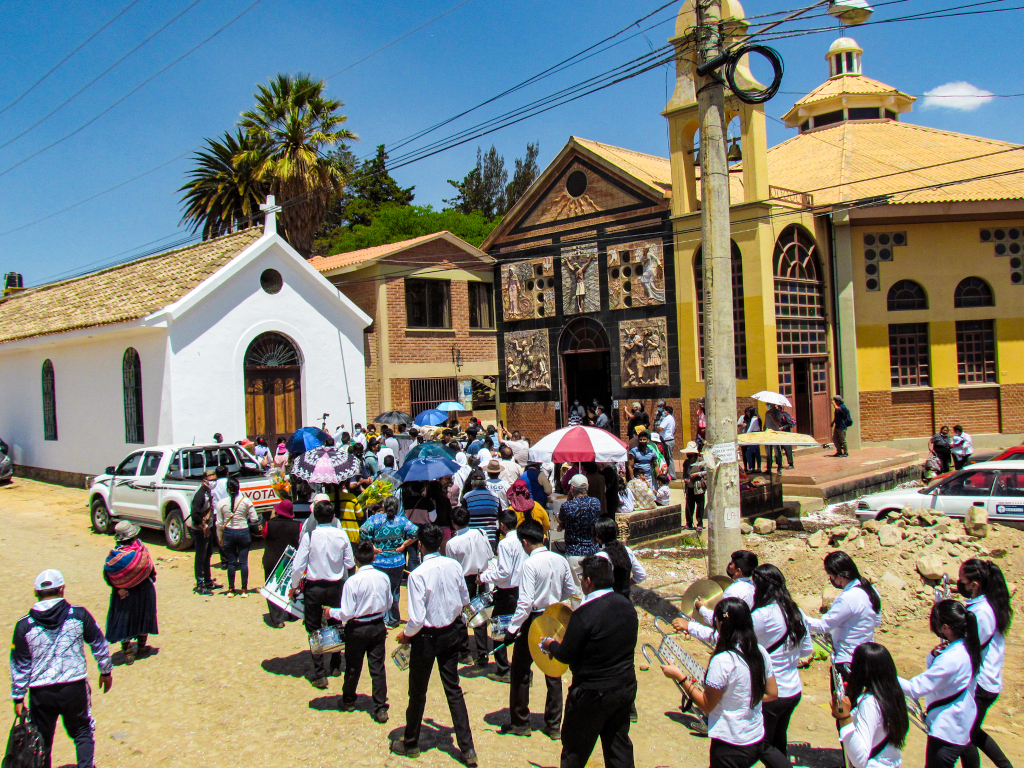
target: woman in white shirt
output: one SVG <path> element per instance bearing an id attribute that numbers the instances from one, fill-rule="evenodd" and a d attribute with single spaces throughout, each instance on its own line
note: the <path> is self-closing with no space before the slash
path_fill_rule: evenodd
<path id="1" fill-rule="evenodd" d="M 909 719 L 895 664 L 888 650 L 880 644 L 871 642 L 858 645 L 851 662 L 850 684 L 847 690 L 848 695 L 831 705 L 839 728 L 840 736 L 850 768 L 899 768 L 909 726 Z"/>
<path id="2" fill-rule="evenodd" d="M 700 709 L 709 715 L 708 734 L 711 740 L 710 753 L 710 768 L 749 768 L 760 759 L 765 732 L 761 701 L 769 702 L 778 697 L 778 690 L 771 659 L 767 651 L 758 644 L 750 611 L 746 603 L 738 598 L 725 598 L 714 608 L 713 623 L 719 637 L 705 676 L 703 691 L 699 691 L 685 674 L 674 665 L 663 665 L 662 670 L 667 677 L 680 682 L 685 692 Z"/>
<path id="3" fill-rule="evenodd" d="M 997 699 L 1002 689 L 1002 674 L 1005 650 L 1005 635 L 1011 626 L 1013 614 L 1010 597 L 1002 571 L 995 563 L 978 559 L 970 559 L 961 565 L 956 589 L 966 599 L 966 607 L 977 619 L 982 658 L 975 695 L 977 713 L 971 733 L 971 743 L 961 755 L 962 768 L 980 768 L 979 749 L 999 768 L 1013 768 L 1011 764 L 992 737 L 981 728 L 987 712 Z"/>
<path id="4" fill-rule="evenodd" d="M 217 531 L 227 566 L 229 597 L 239 593 L 235 590 L 235 571 L 241 572 L 241 596 L 245 597 L 247 593 L 248 577 L 248 555 L 251 542 L 250 525 L 256 525 L 261 522 L 259 514 L 249 498 L 239 492 L 239 481 L 233 477 L 226 480 L 227 496 L 216 505 Z"/>
<path id="5" fill-rule="evenodd" d="M 942 641 L 928 653 L 926 671 L 909 680 L 900 678 L 900 684 L 904 693 L 912 699 L 924 699 L 928 732 L 926 747 L 925 768 L 953 768 L 971 741 L 971 734 L 977 711 L 974 698 L 978 671 L 981 665 L 981 646 L 978 636 L 977 617 L 961 604 L 953 600 L 943 600 L 933 606 L 930 619 L 930 628 Z"/>

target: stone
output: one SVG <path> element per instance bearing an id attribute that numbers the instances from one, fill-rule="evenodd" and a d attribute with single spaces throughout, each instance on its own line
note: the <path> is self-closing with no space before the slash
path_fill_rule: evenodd
<path id="1" fill-rule="evenodd" d="M 956 547 L 952 546 L 947 549 L 947 553 L 950 557 L 955 558 L 960 558 L 963 554 L 962 550 Z"/>
<path id="2" fill-rule="evenodd" d="M 931 534 L 926 534 L 924 537 L 923 542 L 925 546 L 931 545 L 935 540 L 935 536 Z"/>
<path id="3" fill-rule="evenodd" d="M 649 665 L 644 663 L 642 663 L 638 665 L 639 670 L 642 671 L 648 671 L 649 667 Z"/>
<path id="4" fill-rule="evenodd" d="M 823 530 L 819 530 L 809 536 L 807 540 L 808 544 L 811 548 L 819 548 L 823 546 L 827 543 L 827 539 Z"/>
<path id="5" fill-rule="evenodd" d="M 866 548 L 866 543 L 865 539 L 861 538 L 856 541 L 855 545 L 857 549 L 862 550 Z"/>
<path id="6" fill-rule="evenodd" d="M 905 590 L 908 586 L 906 582 L 891 572 L 889 571 L 885 571 L 880 579 L 880 583 L 885 586 L 894 591 L 900 591 Z"/>
<path id="7" fill-rule="evenodd" d="M 874 533 L 878 532 L 880 528 L 882 528 L 884 524 L 882 521 L 875 520 L 871 520 L 864 522 L 863 526 L 862 526 L 864 530 Z"/>
<path id="8" fill-rule="evenodd" d="M 951 527 L 951 521 L 947 518 L 941 518 L 936 520 L 935 527 L 938 533 L 943 534 L 948 533 Z"/>
<path id="9" fill-rule="evenodd" d="M 926 554 L 919 558 L 916 562 L 915 566 L 917 571 L 924 579 L 935 580 L 941 579 L 945 566 L 943 558 L 937 554 Z"/>
<path id="10" fill-rule="evenodd" d="M 860 529 L 856 528 L 851 528 L 846 535 L 845 539 L 847 542 L 851 542 L 859 538 L 861 534 Z"/>
<path id="11" fill-rule="evenodd" d="M 935 516 L 928 511 L 923 509 L 917 510 L 917 517 L 920 525 L 928 527 L 934 525 L 936 520 Z"/>
<path id="12" fill-rule="evenodd" d="M 882 547 L 890 547 L 897 546 L 902 539 L 903 533 L 901 529 L 893 525 L 884 525 L 878 530 L 879 542 Z"/>
<path id="13" fill-rule="evenodd" d="M 753 527 L 749 524 L 745 522 L 741 522 L 740 531 L 742 535 L 748 535 L 753 532 Z"/>
<path id="14" fill-rule="evenodd" d="M 753 524 L 753 531 L 760 535 L 767 535 L 776 530 L 776 521 L 766 518 L 757 518 Z"/>
<path id="15" fill-rule="evenodd" d="M 941 536 L 941 540 L 948 543 L 953 543 L 955 544 L 960 542 L 960 538 L 959 535 L 946 533 Z"/>
<path id="16" fill-rule="evenodd" d="M 973 506 L 967 511 L 964 521 L 964 527 L 967 534 L 983 538 L 988 535 L 988 516 L 985 507 Z"/>
<path id="17" fill-rule="evenodd" d="M 849 533 L 849 529 L 845 527 L 837 527 L 830 530 L 830 538 L 841 538 L 845 537 Z"/>
<path id="18" fill-rule="evenodd" d="M 915 556 L 910 550 L 901 551 L 900 556 L 902 559 L 907 560 L 911 559 Z"/>
<path id="19" fill-rule="evenodd" d="M 896 526 L 902 529 L 906 529 L 908 526 L 908 521 L 905 519 L 901 519 L 896 522 Z"/>

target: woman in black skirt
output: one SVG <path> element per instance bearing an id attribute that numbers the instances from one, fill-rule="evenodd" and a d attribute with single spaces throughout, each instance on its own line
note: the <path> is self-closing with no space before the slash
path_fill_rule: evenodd
<path id="1" fill-rule="evenodd" d="M 144 656 L 153 650 L 147 643 L 149 634 L 158 634 L 156 593 L 154 584 L 156 576 L 155 568 L 147 549 L 138 539 L 140 528 L 128 521 L 120 521 L 115 528 L 116 545 L 107 557 L 104 567 L 104 577 L 112 590 L 106 625 L 106 640 L 111 643 L 120 642 L 126 664 L 133 664 L 137 656 Z M 133 652 L 132 640 L 137 640 L 137 645 Z"/>

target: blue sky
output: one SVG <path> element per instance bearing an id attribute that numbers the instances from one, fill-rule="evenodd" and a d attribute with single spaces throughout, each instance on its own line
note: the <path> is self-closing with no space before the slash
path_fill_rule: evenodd
<path id="1" fill-rule="evenodd" d="M 70 138 L 9 171 L 12 166 L 85 124 L 250 6 L 253 0 L 200 0 L 160 34 L 35 129 L 19 135 L 196 0 L 139 0 L 124 14 L 0 118 L 0 159 L 0 272 L 21 271 L 30 285 L 183 239 L 178 190 L 190 163 L 187 154 L 207 137 L 223 134 L 252 103 L 254 87 L 280 71 L 327 77 L 454 6 L 462 0 L 327 1 L 263 0 L 227 29 Z M 361 157 L 470 107 L 630 24 L 661 5 L 660 0 L 592 0 L 586 5 L 568 0 L 471 0 L 457 10 L 329 81 L 327 94 L 346 103 L 349 127 L 362 138 L 353 148 Z M 667 99 L 664 67 L 394 172 L 403 185 L 416 185 L 416 203 L 438 206 L 452 193 L 446 179 L 461 179 L 474 162 L 477 145 L 496 145 L 510 167 L 529 141 L 539 141 L 542 168 L 573 135 L 667 156 L 666 124 L 660 113 Z M 917 96 L 948 83 L 962 81 L 999 95 L 1023 92 L 1014 55 L 1023 25 L 1021 11 L 871 26 L 851 32 L 864 48 L 864 73 Z M 44 3 L 8 0 L 0 33 L 0 60 L 6 75 L 0 87 L 0 110 L 9 105 L 48 70 L 128 5 L 131 0 Z M 621 64 L 662 44 L 672 34 L 675 5 L 640 25 L 652 28 L 602 54 L 484 108 L 424 139 L 439 138 Z M 973 110 L 922 107 L 920 100 L 906 121 L 1015 142 L 1024 142 L 1024 98 L 995 98 Z M 787 65 L 781 92 L 767 107 L 776 119 L 827 76 L 824 54 L 837 31 L 774 41 Z M 951 0 L 904 0 L 878 8 L 873 20 L 964 4 Z M 38 224 L 24 226 L 150 170 L 146 176 Z M 798 7 L 786 0 L 746 4 L 750 15 Z M 769 142 L 776 143 L 793 134 L 775 120 L 769 120 Z M 825 25 L 819 20 L 791 27 Z M 1005 0 L 986 7 L 1014 4 Z"/>

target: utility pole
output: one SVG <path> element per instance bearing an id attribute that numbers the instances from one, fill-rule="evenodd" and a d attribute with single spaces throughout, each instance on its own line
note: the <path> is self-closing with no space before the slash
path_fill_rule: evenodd
<path id="1" fill-rule="evenodd" d="M 699 81 L 698 100 L 700 127 L 702 248 L 703 253 L 705 364 L 707 439 L 718 462 L 717 470 L 709 471 L 707 492 L 710 505 L 708 533 L 708 575 L 724 575 L 732 552 L 742 548 L 739 481 L 736 448 L 737 426 L 731 251 L 729 175 L 726 141 L 725 85 L 713 71 Z M 697 34 L 698 65 L 714 59 L 722 52 L 721 9 L 720 0 L 695 3 L 698 16 Z"/>

